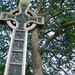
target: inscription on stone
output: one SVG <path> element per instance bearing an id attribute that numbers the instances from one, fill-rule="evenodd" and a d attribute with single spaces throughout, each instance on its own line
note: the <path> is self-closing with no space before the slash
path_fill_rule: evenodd
<path id="1" fill-rule="evenodd" d="M 10 62 L 18 63 L 22 63 L 23 55 L 23 53 L 21 52 L 15 52 L 13 51 L 12 53 Z"/>
<path id="2" fill-rule="evenodd" d="M 22 70 L 22 66 L 20 65 L 16 65 L 10 64 L 8 75 L 21 75 L 22 71 L 20 70 Z"/>

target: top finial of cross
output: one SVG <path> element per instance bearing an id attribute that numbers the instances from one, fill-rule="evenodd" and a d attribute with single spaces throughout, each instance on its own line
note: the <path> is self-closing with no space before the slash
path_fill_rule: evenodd
<path id="1" fill-rule="evenodd" d="M 21 9 L 21 7 L 22 7 L 27 10 L 29 9 L 29 3 L 30 3 L 30 0 L 20 0 L 20 2 L 19 2 L 19 9 Z M 22 5 L 22 6 L 21 6 Z M 26 8 L 25 8 L 26 7 Z"/>
<path id="2" fill-rule="evenodd" d="M 30 0 L 20 0 L 20 3 L 23 4 L 29 4 L 30 2 Z"/>

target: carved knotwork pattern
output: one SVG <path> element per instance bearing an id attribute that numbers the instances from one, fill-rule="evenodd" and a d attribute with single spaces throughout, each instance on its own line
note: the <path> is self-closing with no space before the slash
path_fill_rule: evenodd
<path id="1" fill-rule="evenodd" d="M 15 38 L 20 39 L 24 39 L 25 33 L 25 31 L 16 31 Z"/>
<path id="2" fill-rule="evenodd" d="M 28 17 L 24 14 L 21 14 L 16 16 L 16 20 L 20 23 L 26 23 L 28 21 Z"/>
<path id="3" fill-rule="evenodd" d="M 13 48 L 15 50 L 23 50 L 24 42 L 25 41 L 15 40 L 14 39 Z"/>
<path id="4" fill-rule="evenodd" d="M 13 65 L 13 64 L 9 66 L 9 68 L 8 75 L 21 75 L 22 71 L 20 70 L 22 70 L 22 66 L 20 65 Z"/>
<path id="5" fill-rule="evenodd" d="M 10 62 L 18 63 L 22 63 L 23 55 L 23 53 L 21 52 L 12 52 L 11 58 Z"/>

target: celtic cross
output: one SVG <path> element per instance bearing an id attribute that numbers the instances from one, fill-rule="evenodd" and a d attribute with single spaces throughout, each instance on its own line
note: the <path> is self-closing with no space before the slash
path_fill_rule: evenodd
<path id="1" fill-rule="evenodd" d="M 1 22 L 3 20 L 4 22 L 5 20 L 7 24 L 13 31 L 11 41 L 9 49 L 7 61 L 5 69 L 4 75 L 25 75 L 26 62 L 26 58 L 27 44 L 27 40 L 28 32 L 32 30 L 37 26 L 35 25 L 43 25 L 44 23 L 44 18 L 40 16 L 38 16 L 33 12 L 27 9 L 29 9 L 29 0 L 20 0 L 19 7 L 19 9 L 15 9 L 8 13 L 4 12 L 1 13 L 0 18 Z"/>

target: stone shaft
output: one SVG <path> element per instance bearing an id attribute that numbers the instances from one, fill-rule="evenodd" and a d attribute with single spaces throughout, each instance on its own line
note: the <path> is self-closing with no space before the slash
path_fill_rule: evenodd
<path id="1" fill-rule="evenodd" d="M 26 47 L 27 47 L 27 44 L 25 42 L 27 42 L 27 34 L 26 33 L 29 31 L 26 31 L 18 27 L 18 28 L 13 30 L 13 33 L 12 36 L 13 36 L 13 38 L 11 38 L 11 44 L 10 44 L 9 53 L 8 56 L 10 56 L 10 57 L 8 57 L 8 60 L 7 61 L 9 61 L 7 65 L 7 68 L 6 67 L 5 74 L 4 75 L 25 75 L 25 70 L 23 74 L 23 69 L 24 69 L 26 64 L 25 63 L 26 62 L 26 59 L 24 59 L 26 54 L 25 52 L 26 52 Z M 25 54 L 25 55 L 24 55 Z"/>

